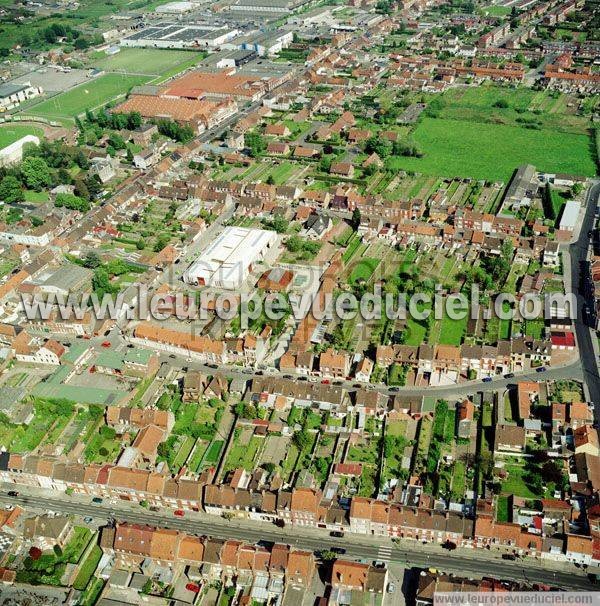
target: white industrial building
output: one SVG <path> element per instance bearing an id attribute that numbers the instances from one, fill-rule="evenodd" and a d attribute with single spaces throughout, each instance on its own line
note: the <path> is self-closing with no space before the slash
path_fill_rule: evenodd
<path id="1" fill-rule="evenodd" d="M 124 47 L 141 47 L 171 49 L 202 48 L 215 48 L 234 38 L 239 34 L 239 30 L 226 27 L 214 27 L 194 25 L 188 25 L 180 23 L 166 23 L 150 26 L 140 30 L 121 40 L 120 45 Z"/>
<path id="2" fill-rule="evenodd" d="M 573 232 L 577 223 L 581 207 L 580 201 L 570 200 L 565 204 L 559 225 L 559 230 Z"/>
<path id="3" fill-rule="evenodd" d="M 228 227 L 202 252 L 197 260 L 184 272 L 183 277 L 184 282 L 195 285 L 217 287 L 234 290 L 239 289 L 252 271 L 254 264 L 264 258 L 266 253 L 277 241 L 277 236 L 274 231 L 237 227 Z"/>

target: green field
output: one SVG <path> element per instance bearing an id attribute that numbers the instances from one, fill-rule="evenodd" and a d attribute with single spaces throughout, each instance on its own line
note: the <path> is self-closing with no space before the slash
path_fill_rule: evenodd
<path id="1" fill-rule="evenodd" d="M 176 68 L 184 69 L 188 65 L 193 65 L 205 58 L 205 53 L 177 50 L 124 48 L 118 54 L 108 55 L 99 52 L 90 62 L 93 67 L 109 72 L 122 72 L 130 74 L 155 75 L 160 75 L 169 70 Z"/>
<path id="2" fill-rule="evenodd" d="M 534 130 L 515 126 L 433 118 L 425 117 L 414 131 L 414 139 L 424 156 L 420 158 L 412 157 L 394 157 L 387 160 L 388 169 L 401 169 L 442 176 L 454 176 L 508 182 L 515 168 L 523 163 L 531 163 L 544 172 L 560 172 L 585 176 L 596 175 L 596 168 L 591 149 L 590 136 L 560 133 L 547 129 Z"/>
<path id="3" fill-rule="evenodd" d="M 113 74 L 106 74 L 96 79 L 82 84 L 66 92 L 60 94 L 28 109 L 27 114 L 50 118 L 72 118 L 83 113 L 88 109 L 96 108 L 118 97 L 126 94 L 132 87 L 148 82 L 150 76 L 133 76 Z"/>
<path id="4" fill-rule="evenodd" d="M 4 148 L 27 135 L 34 135 L 42 139 L 43 137 L 43 131 L 40 129 L 32 126 L 12 123 L 11 124 L 7 124 L 0 127 L 0 149 Z"/>

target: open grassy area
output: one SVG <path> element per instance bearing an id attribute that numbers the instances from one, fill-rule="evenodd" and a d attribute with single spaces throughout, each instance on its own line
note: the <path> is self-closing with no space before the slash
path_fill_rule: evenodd
<path id="1" fill-rule="evenodd" d="M 111 100 L 124 95 L 133 87 L 148 82 L 150 76 L 137 76 L 118 74 L 106 74 L 94 80 L 87 82 L 27 109 L 26 114 L 50 118 L 66 118 L 71 119 L 83 113 L 88 109 L 96 108 L 107 103 Z"/>
<path id="2" fill-rule="evenodd" d="M 379 264 L 379 260 L 371 257 L 362 257 L 353 269 L 349 279 L 350 283 L 354 283 L 360 281 L 368 281 Z"/>
<path id="3" fill-rule="evenodd" d="M 414 140 L 425 156 L 421 158 L 411 157 L 391 157 L 386 162 L 388 168 L 410 170 L 440 176 L 447 175 L 508 182 L 515 168 L 521 164 L 530 163 L 542 171 L 592 176 L 597 172 L 592 152 L 591 139 L 588 135 L 567 134 L 545 129 L 534 130 L 522 127 L 425 117 L 414 131 Z"/>
<path id="4" fill-rule="evenodd" d="M 179 67 L 184 70 L 189 64 L 193 65 L 199 62 L 205 57 L 205 53 L 181 50 L 124 48 L 118 53 L 110 56 L 99 52 L 90 63 L 93 67 L 109 72 L 117 72 L 130 74 L 161 75 L 167 71 Z"/>
<path id="5" fill-rule="evenodd" d="M 40 129 L 32 126 L 20 124 L 10 123 L 11 124 L 6 124 L 0 127 L 0 149 L 4 148 L 27 135 L 33 135 L 39 137 L 41 141 L 43 137 L 43 131 Z"/>

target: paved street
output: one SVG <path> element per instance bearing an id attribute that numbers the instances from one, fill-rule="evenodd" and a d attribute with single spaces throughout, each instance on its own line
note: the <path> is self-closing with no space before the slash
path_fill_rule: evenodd
<path id="1" fill-rule="evenodd" d="M 589 243 L 588 232 L 593 229 L 595 220 L 595 212 L 600 196 L 600 183 L 596 182 L 591 188 L 588 194 L 587 203 L 578 238 L 568 247 L 563 247 L 563 254 L 567 253 L 569 260 L 564 260 L 565 272 L 569 272 L 571 277 L 572 291 L 577 297 L 578 303 L 577 318 L 575 322 L 575 328 L 583 377 L 587 386 L 590 400 L 595 404 L 595 420 L 600 422 L 600 377 L 598 371 L 598 354 L 597 339 L 594 331 L 583 322 L 581 311 L 585 302 L 580 292 L 580 263 L 587 258 Z"/>
<path id="2" fill-rule="evenodd" d="M 435 568 L 441 571 L 476 577 L 491 575 L 499 578 L 539 582 L 568 589 L 585 590 L 590 588 L 590 584 L 584 572 L 574 567 L 544 561 L 528 560 L 514 562 L 502 560 L 499 554 L 490 551 L 461 549 L 453 552 L 444 551 L 440 546 L 405 541 L 399 546 L 388 539 L 347 533 L 343 539 L 330 538 L 323 530 L 308 528 L 279 528 L 269 523 L 240 520 L 229 521 L 200 512 L 196 513 L 186 512 L 185 518 L 179 518 L 159 512 L 151 512 L 137 505 L 119 501 L 94 504 L 89 497 L 69 496 L 19 485 L 20 497 L 8 497 L 5 492 L 15 486 L 5 485 L 0 497 L 0 503 L 16 503 L 30 507 L 107 520 L 111 518 L 121 521 L 172 528 L 199 535 L 236 539 L 253 542 L 262 541 L 284 542 L 296 547 L 316 551 L 334 547 L 342 547 L 346 550 L 344 555 L 357 560 L 394 562 L 406 567 Z"/>

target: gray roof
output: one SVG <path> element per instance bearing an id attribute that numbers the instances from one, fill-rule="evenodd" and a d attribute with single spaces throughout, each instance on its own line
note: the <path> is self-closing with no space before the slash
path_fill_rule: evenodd
<path id="1" fill-rule="evenodd" d="M 29 83 L 21 84 L 14 84 L 10 83 L 0 84 L 0 98 L 8 97 L 28 88 L 30 85 Z"/>

